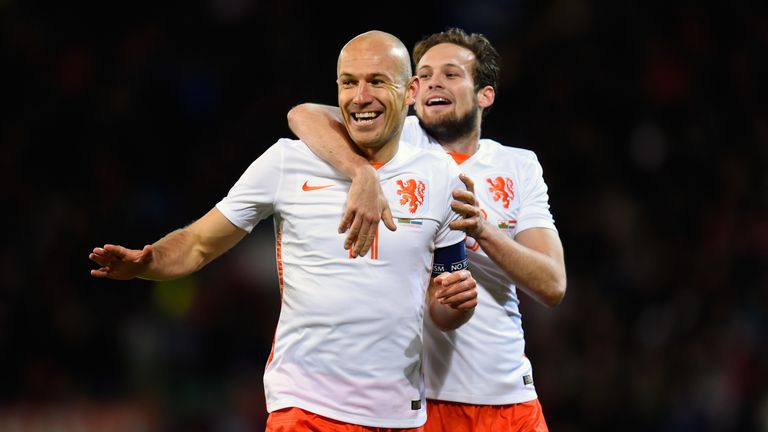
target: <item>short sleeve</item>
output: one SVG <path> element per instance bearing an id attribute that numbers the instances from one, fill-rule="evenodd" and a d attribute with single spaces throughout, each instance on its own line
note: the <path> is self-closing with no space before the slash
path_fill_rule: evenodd
<path id="1" fill-rule="evenodd" d="M 542 167 L 535 155 L 534 155 L 527 165 L 523 175 L 523 182 L 525 186 L 522 192 L 521 199 L 520 211 L 517 218 L 517 223 L 516 232 L 518 233 L 530 228 L 538 227 L 556 230 L 548 201 L 548 188 L 544 180 Z"/>
<path id="2" fill-rule="evenodd" d="M 284 145 L 279 141 L 273 145 L 251 164 L 229 191 L 227 195 L 216 206 L 233 224 L 249 232 L 262 220 L 273 214 L 275 201 L 282 177 L 282 172 L 284 149 Z"/>

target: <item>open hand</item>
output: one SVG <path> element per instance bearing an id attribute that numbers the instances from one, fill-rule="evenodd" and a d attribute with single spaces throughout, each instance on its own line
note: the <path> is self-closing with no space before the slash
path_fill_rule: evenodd
<path id="1" fill-rule="evenodd" d="M 152 245 L 147 245 L 141 250 L 128 249 L 121 246 L 108 244 L 101 248 L 94 248 L 92 253 L 89 254 L 89 259 L 97 263 L 101 268 L 90 270 L 91 275 L 98 278 L 107 278 L 121 280 L 125 280 L 132 279 L 144 273 L 148 268 L 153 256 L 153 249 Z"/>

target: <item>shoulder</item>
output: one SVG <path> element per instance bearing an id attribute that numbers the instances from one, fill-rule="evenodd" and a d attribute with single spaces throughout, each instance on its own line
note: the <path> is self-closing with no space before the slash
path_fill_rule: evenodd
<path id="1" fill-rule="evenodd" d="M 407 145 L 406 146 L 410 154 L 408 155 L 412 163 L 417 163 L 425 166 L 429 168 L 429 170 L 439 170 L 441 171 L 447 169 L 451 171 L 458 171 L 458 167 L 455 162 L 448 153 L 444 151 L 441 147 L 433 148 L 424 148 Z"/>
<path id="2" fill-rule="evenodd" d="M 535 152 L 531 150 L 522 148 L 505 145 L 491 139 L 484 138 L 480 140 L 481 146 L 490 157 L 507 157 L 521 160 L 522 161 L 538 161 L 538 158 Z"/>
<path id="3" fill-rule="evenodd" d="M 301 140 L 286 138 L 280 138 L 265 151 L 261 156 L 278 157 L 284 160 L 304 160 L 308 159 L 312 160 L 316 159 L 316 157 L 305 143 Z"/>
<path id="4" fill-rule="evenodd" d="M 281 138 L 272 146 L 280 148 L 284 150 L 288 150 L 292 151 L 299 150 L 303 152 L 304 150 L 309 151 L 309 149 L 303 141 L 296 139 L 285 138 Z"/>
<path id="5" fill-rule="evenodd" d="M 522 148 L 503 145 L 493 140 L 487 139 L 481 139 L 481 157 L 488 166 L 501 167 L 508 167 L 522 174 L 527 173 L 534 175 L 542 170 L 537 154 L 531 150 Z"/>

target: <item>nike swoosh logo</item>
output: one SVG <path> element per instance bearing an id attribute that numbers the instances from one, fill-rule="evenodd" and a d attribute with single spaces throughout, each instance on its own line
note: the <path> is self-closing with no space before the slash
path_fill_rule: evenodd
<path id="1" fill-rule="evenodd" d="M 303 192 L 304 191 L 311 191 L 315 190 L 324 189 L 332 186 L 334 185 L 328 185 L 312 186 L 308 185 L 308 181 L 309 180 L 305 181 L 302 187 Z"/>

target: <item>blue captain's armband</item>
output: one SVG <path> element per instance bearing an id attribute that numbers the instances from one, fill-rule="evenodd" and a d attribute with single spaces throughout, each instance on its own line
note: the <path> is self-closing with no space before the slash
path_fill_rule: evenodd
<path id="1" fill-rule="evenodd" d="M 462 241 L 450 246 L 441 248 L 435 250 L 433 263 L 432 278 L 444 272 L 453 272 L 468 268 L 468 262 L 465 247 L 465 242 Z"/>

